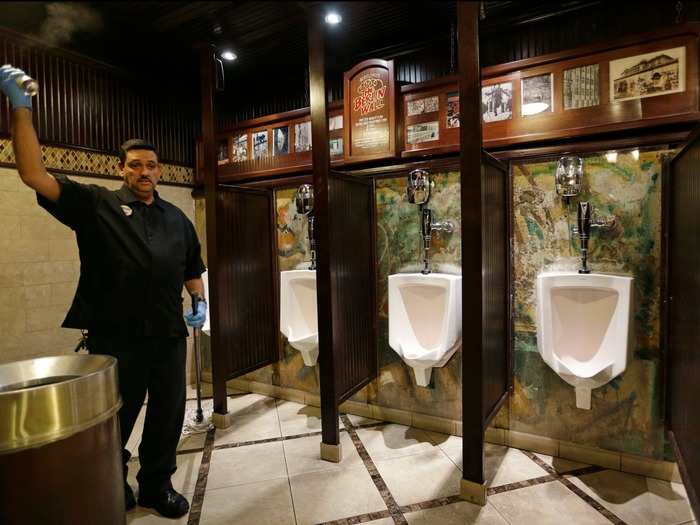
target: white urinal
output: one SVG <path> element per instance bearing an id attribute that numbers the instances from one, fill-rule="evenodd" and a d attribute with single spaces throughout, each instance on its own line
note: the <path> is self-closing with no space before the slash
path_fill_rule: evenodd
<path id="1" fill-rule="evenodd" d="M 461 283 L 461 276 L 435 273 L 426 275 L 418 273 L 390 275 L 388 288 L 389 310 L 389 344 L 414 371 L 416 382 L 419 386 L 428 386 L 431 378 L 432 367 L 443 367 L 454 353 L 461 338 L 461 310 L 462 306 Z"/>
<path id="2" fill-rule="evenodd" d="M 312 366 L 316 364 L 319 352 L 318 347 L 318 332 L 316 282 L 316 270 L 293 270 L 281 272 L 280 287 L 280 330 L 287 338 L 290 345 L 301 353 L 306 366 Z"/>
<path id="3" fill-rule="evenodd" d="M 604 385 L 623 372 L 626 368 L 629 352 L 629 336 L 633 277 L 605 274 L 581 274 L 574 272 L 550 272 L 537 275 L 537 331 L 538 349 L 544 361 L 564 380 L 576 389 L 576 407 L 590 410 L 591 389 Z"/>

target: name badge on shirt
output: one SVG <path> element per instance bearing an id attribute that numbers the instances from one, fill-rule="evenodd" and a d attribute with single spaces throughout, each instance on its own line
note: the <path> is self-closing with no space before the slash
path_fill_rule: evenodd
<path id="1" fill-rule="evenodd" d="M 121 208 L 126 216 L 128 217 L 129 216 L 133 213 L 133 211 L 129 206 L 125 205 L 121 205 Z"/>

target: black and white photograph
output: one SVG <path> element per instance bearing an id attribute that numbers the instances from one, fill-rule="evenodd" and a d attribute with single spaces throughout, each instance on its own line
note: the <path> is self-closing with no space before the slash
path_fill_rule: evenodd
<path id="1" fill-rule="evenodd" d="M 459 100 L 459 92 L 452 92 L 447 94 L 447 105 L 446 128 L 460 128 Z"/>
<path id="2" fill-rule="evenodd" d="M 552 73 L 545 74 L 521 79 L 521 112 L 522 116 L 528 116 L 552 111 L 553 92 L 552 79 Z"/>
<path id="3" fill-rule="evenodd" d="M 275 156 L 287 154 L 289 153 L 289 143 L 288 145 L 289 128 L 288 126 L 273 128 L 273 155 Z"/>
<path id="4" fill-rule="evenodd" d="M 343 138 L 338 138 L 336 139 L 329 139 L 330 156 L 343 156 Z"/>
<path id="5" fill-rule="evenodd" d="M 482 118 L 484 122 L 491 122 L 512 119 L 512 82 L 503 83 L 490 85 L 481 87 L 482 103 Z"/>
<path id="6" fill-rule="evenodd" d="M 599 105 L 599 64 L 593 64 L 565 70 L 563 77 L 563 101 L 565 110 L 589 107 Z"/>
<path id="7" fill-rule="evenodd" d="M 253 158 L 257 159 L 269 156 L 268 155 L 268 133 L 265 129 L 265 131 L 254 132 L 252 135 L 253 145 Z"/>
<path id="8" fill-rule="evenodd" d="M 339 115 L 333 116 L 328 118 L 329 126 L 329 131 L 331 131 L 338 130 L 343 128 L 343 115 L 341 114 Z"/>
<path id="9" fill-rule="evenodd" d="M 420 99 L 407 101 L 407 115 L 410 116 L 435 112 L 439 109 L 439 96 L 432 96 Z"/>
<path id="10" fill-rule="evenodd" d="M 233 162 L 240 162 L 248 160 L 248 138 L 247 134 L 243 134 L 239 136 L 234 138 L 233 143 Z"/>
<path id="11" fill-rule="evenodd" d="M 610 101 L 615 102 L 625 100 L 645 98 L 685 91 L 685 47 L 679 47 L 610 61 Z"/>
<path id="12" fill-rule="evenodd" d="M 225 164 L 229 163 L 228 139 L 223 139 L 218 142 L 217 147 L 217 160 L 219 165 Z"/>
<path id="13" fill-rule="evenodd" d="M 311 150 L 311 124 L 310 120 L 305 122 L 295 124 L 294 132 L 295 138 L 295 152 L 305 152 Z"/>
<path id="14" fill-rule="evenodd" d="M 407 127 L 407 144 L 415 144 L 432 141 L 439 140 L 439 122 L 435 121 L 412 125 Z"/>

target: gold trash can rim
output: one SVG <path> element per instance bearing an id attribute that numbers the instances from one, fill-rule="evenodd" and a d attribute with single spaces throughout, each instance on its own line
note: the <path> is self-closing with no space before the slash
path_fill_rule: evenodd
<path id="1" fill-rule="evenodd" d="M 117 360 L 112 356 L 77 354 L 45 357 L 0 364 L 0 455 L 44 445 L 63 439 L 96 425 L 114 416 L 122 404 L 119 392 Z"/>

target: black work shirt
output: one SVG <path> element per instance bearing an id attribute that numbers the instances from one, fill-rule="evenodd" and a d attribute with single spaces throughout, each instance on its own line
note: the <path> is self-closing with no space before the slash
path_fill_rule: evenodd
<path id="1" fill-rule="evenodd" d="M 38 203 L 61 222 L 75 231 L 79 250 L 81 268 L 78 286 L 72 305 L 63 323 L 62 327 L 87 329 L 94 334 L 136 336 L 180 337 L 188 335 L 182 313 L 182 290 L 184 281 L 199 278 L 205 269 L 201 256 L 201 248 L 193 225 L 180 209 L 159 197 L 156 191 L 151 206 L 139 201 L 125 183 L 118 191 L 112 191 L 100 186 L 81 184 L 61 175 L 55 175 L 61 187 L 60 198 L 55 204 L 37 193 Z"/>

